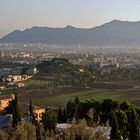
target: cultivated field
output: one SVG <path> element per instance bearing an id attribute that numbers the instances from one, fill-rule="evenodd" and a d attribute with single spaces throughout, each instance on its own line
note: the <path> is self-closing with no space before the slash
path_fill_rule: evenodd
<path id="1" fill-rule="evenodd" d="M 38 105 L 49 106 L 60 106 L 58 105 L 64 106 L 69 99 L 74 99 L 76 96 L 80 98 L 82 101 L 90 99 L 95 99 L 100 101 L 104 99 L 110 98 L 111 99 L 115 99 L 119 101 L 126 100 L 128 100 L 137 105 L 140 105 L 140 81 L 122 81 L 124 82 L 108 83 L 101 83 L 95 84 L 93 88 L 89 88 L 69 87 L 64 87 L 52 88 L 36 90 L 29 91 L 28 93 L 24 93 L 20 95 L 19 96 L 19 101 L 22 102 L 29 103 L 29 99 L 32 99 L 34 104 Z"/>

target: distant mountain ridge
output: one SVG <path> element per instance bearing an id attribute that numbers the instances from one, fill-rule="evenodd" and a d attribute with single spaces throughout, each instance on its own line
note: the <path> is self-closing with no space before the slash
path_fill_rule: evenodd
<path id="1" fill-rule="evenodd" d="M 29 29 L 23 30 L 25 31 L 16 30 L 8 34 L 2 38 L 0 39 L 0 43 L 44 43 L 51 44 L 70 45 L 80 45 L 78 44 L 85 45 L 114 45 L 116 44 L 120 45 L 129 44 L 140 45 L 140 21 L 134 22 L 125 21 L 113 20 L 113 21 L 103 24 L 103 25 L 88 29 L 84 29 L 73 27 L 69 25 L 63 28 L 59 28 L 39 27 L 33 27 Z"/>

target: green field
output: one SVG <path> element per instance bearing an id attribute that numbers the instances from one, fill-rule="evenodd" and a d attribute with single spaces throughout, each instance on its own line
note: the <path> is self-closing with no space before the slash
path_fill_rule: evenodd
<path id="1" fill-rule="evenodd" d="M 76 96 L 80 98 L 81 102 L 82 101 L 90 99 L 95 99 L 100 101 L 107 98 L 114 99 L 120 101 L 124 100 L 128 100 L 137 105 L 140 105 L 140 81 L 122 81 L 124 82 L 110 83 L 101 83 L 95 84 L 94 88 L 89 88 L 71 87 L 59 87 L 55 88 L 39 89 L 32 90 L 19 96 L 19 101 L 23 103 L 29 103 L 29 99 L 33 99 L 32 100 L 35 105 L 48 106 L 60 106 L 58 105 L 64 106 L 67 102 L 70 99 L 74 99 Z"/>
<path id="2" fill-rule="evenodd" d="M 112 91 L 97 89 L 92 89 L 85 91 L 73 92 L 66 94 L 57 95 L 51 96 L 44 98 L 33 100 L 35 102 L 33 103 L 39 105 L 60 106 L 58 105 L 64 106 L 67 102 L 69 99 L 73 99 L 77 96 L 82 101 L 90 99 L 102 100 L 106 98 L 117 99 L 120 97 L 120 94 L 115 92 L 116 91 Z"/>

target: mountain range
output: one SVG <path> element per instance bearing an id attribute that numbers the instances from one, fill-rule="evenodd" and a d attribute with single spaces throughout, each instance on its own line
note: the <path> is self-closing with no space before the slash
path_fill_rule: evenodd
<path id="1" fill-rule="evenodd" d="M 103 25 L 88 29 L 76 28 L 69 25 L 63 28 L 59 28 L 39 27 L 33 27 L 29 29 L 25 29 L 24 31 L 16 30 L 6 35 L 0 39 L 0 43 L 45 43 L 50 44 L 69 45 L 118 45 L 140 45 L 140 21 L 134 22 L 115 20 L 111 21 L 111 22 L 103 24 Z"/>

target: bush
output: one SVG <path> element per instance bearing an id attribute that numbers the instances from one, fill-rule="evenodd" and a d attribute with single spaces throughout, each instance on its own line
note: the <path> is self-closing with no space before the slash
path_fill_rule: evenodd
<path id="1" fill-rule="evenodd" d="M 36 140 L 36 131 L 35 127 L 31 124 L 27 124 L 21 123 L 23 124 L 19 124 L 13 133 L 13 135 L 11 139 L 12 140 Z"/>

